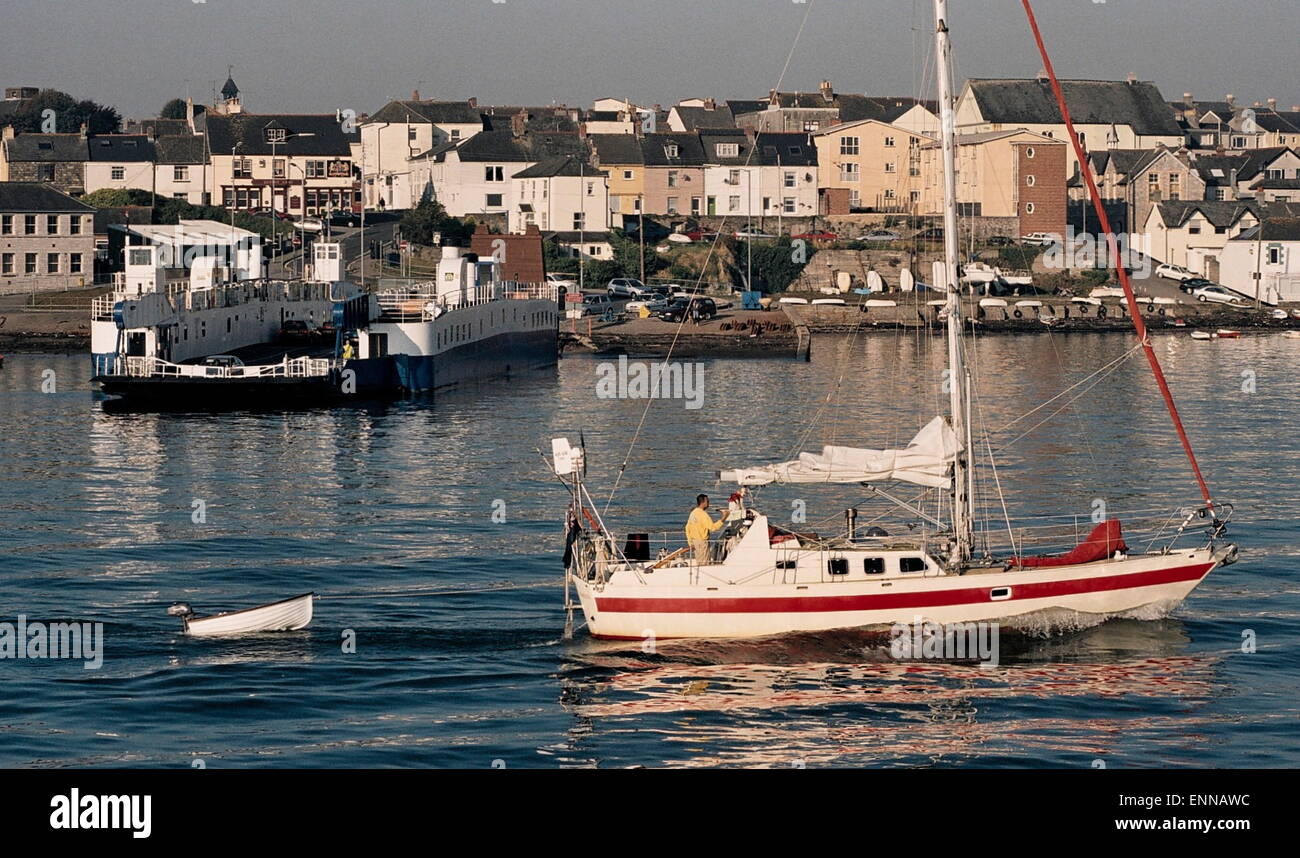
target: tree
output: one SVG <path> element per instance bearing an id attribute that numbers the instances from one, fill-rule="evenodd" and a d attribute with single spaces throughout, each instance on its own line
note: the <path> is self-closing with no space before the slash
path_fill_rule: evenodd
<path id="1" fill-rule="evenodd" d="M 613 251 L 613 260 L 619 272 L 616 276 L 631 277 L 636 278 L 641 276 L 642 262 L 642 246 L 640 241 L 631 238 L 619 231 L 611 231 L 610 240 Z M 644 248 L 644 272 L 647 279 L 662 266 L 662 261 L 656 252 L 652 243 L 645 243 Z"/>
<path id="2" fill-rule="evenodd" d="M 428 246 L 434 244 L 433 233 L 440 233 L 444 239 L 465 240 L 472 234 L 473 226 L 447 214 L 443 206 L 434 199 L 426 199 L 404 214 L 399 225 L 403 238 L 415 243 Z"/>
<path id="3" fill-rule="evenodd" d="M 578 269 L 578 259 L 569 252 L 567 248 L 561 247 L 555 240 L 548 240 L 543 243 L 544 263 L 546 271 L 550 273 L 576 273 Z"/>
<path id="4" fill-rule="evenodd" d="M 121 126 L 121 117 L 115 109 L 89 100 L 78 101 L 66 93 L 57 90 L 47 89 L 20 103 L 18 110 L 12 114 L 10 121 L 18 133 L 38 133 L 47 132 L 76 133 L 84 123 L 91 134 L 102 134 L 117 133 Z"/>
<path id="5" fill-rule="evenodd" d="M 747 239 L 754 244 L 751 248 L 741 247 L 739 241 L 733 238 L 725 239 L 732 251 L 733 264 L 729 272 L 734 285 L 740 289 L 745 288 L 746 269 L 752 265 L 753 287 L 766 292 L 781 292 L 786 290 L 798 277 L 817 249 L 808 242 L 799 240 L 797 244 L 786 235 L 772 243 L 759 243 L 753 239 Z M 752 262 L 748 257 L 752 252 Z"/>
<path id="6" fill-rule="evenodd" d="M 131 206 L 151 206 L 153 197 L 150 191 L 139 189 L 117 189 L 105 188 L 83 195 L 79 201 L 97 208 L 119 208 Z"/>
<path id="7" fill-rule="evenodd" d="M 185 119 L 187 114 L 187 106 L 185 100 L 178 98 L 173 98 L 166 103 L 159 112 L 159 118 L 164 119 Z"/>

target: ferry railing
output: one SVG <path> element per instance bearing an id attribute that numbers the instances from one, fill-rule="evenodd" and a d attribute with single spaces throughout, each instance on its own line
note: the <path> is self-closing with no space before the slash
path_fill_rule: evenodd
<path id="1" fill-rule="evenodd" d="M 315 378 L 329 375 L 333 362 L 326 358 L 314 358 L 308 357 L 286 358 L 276 364 L 234 365 L 175 364 L 156 357 L 138 356 L 128 356 L 114 360 L 103 360 L 104 374 L 120 374 L 135 378 L 218 378 L 222 379 L 255 378 Z"/>
<path id="2" fill-rule="evenodd" d="M 381 312 L 381 321 L 396 322 L 430 322 L 447 311 L 505 300 L 547 300 L 558 301 L 558 287 L 547 283 L 530 283 L 511 281 L 497 281 L 439 295 L 435 280 L 415 285 L 376 293 Z"/>

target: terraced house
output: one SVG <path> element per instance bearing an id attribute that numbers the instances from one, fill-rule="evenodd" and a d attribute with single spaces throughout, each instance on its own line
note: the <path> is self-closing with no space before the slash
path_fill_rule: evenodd
<path id="1" fill-rule="evenodd" d="M 60 133 L 43 133 L 17 134 L 12 126 L 5 126 L 0 134 L 0 182 L 40 182 L 49 184 L 63 193 L 80 194 L 85 192 L 85 165 L 88 158 L 87 132 L 84 126 L 80 134 Z"/>
<path id="2" fill-rule="evenodd" d="M 45 184 L 30 182 L 0 182 L 0 293 L 59 290 L 93 283 L 95 242 L 94 229 L 95 209 Z"/>
<path id="3" fill-rule="evenodd" d="M 428 190 L 429 162 L 434 154 L 459 144 L 483 130 L 484 121 L 473 98 L 462 101 L 420 100 L 417 90 L 410 100 L 391 101 L 359 125 L 365 154 L 363 167 L 366 206 L 379 209 L 406 209 L 415 206 Z"/>

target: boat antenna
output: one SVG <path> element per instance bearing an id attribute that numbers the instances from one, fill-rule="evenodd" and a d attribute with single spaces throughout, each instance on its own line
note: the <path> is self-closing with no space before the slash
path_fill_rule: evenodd
<path id="1" fill-rule="evenodd" d="M 945 256 L 943 268 L 947 301 L 946 327 L 948 351 L 948 376 L 946 380 L 950 396 L 951 428 L 960 445 L 954 458 L 953 481 L 953 528 L 956 540 L 951 562 L 963 563 L 971 559 L 973 544 L 973 529 L 967 472 L 970 453 L 967 427 L 971 422 L 967 371 L 962 350 L 961 336 L 963 323 L 960 286 L 958 278 L 958 227 L 956 193 L 956 149 L 951 70 L 951 50 L 947 22 L 947 0 L 934 0 L 937 78 L 941 125 L 944 175 L 944 242 Z"/>
<path id="2" fill-rule="evenodd" d="M 1080 174 L 1084 180 L 1102 231 L 1106 237 L 1111 260 L 1115 260 L 1118 276 L 1133 325 L 1204 499 L 1207 510 L 1214 514 L 1214 503 L 1183 425 L 1177 408 L 1154 350 L 1129 279 L 1127 267 L 1119 252 L 1117 240 L 1097 189 L 1092 169 L 1075 128 L 1060 84 L 1048 55 L 1030 0 L 1022 0 L 1029 24 L 1079 164 Z"/>

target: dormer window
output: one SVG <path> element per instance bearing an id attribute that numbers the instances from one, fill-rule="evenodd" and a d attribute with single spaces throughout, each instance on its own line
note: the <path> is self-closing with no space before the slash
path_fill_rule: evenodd
<path id="1" fill-rule="evenodd" d="M 718 157 L 738 157 L 739 153 L 739 143 L 719 143 L 716 147 Z"/>
<path id="2" fill-rule="evenodd" d="M 270 127 L 266 129 L 266 141 L 269 143 L 284 143 L 287 138 L 287 129 L 281 128 Z"/>
<path id="3" fill-rule="evenodd" d="M 679 157 L 679 146 L 675 143 L 669 143 L 664 145 L 664 151 L 667 158 L 675 158 Z"/>
<path id="4" fill-rule="evenodd" d="M 43 150 L 52 150 L 52 143 L 43 141 L 38 143 L 38 149 Z"/>

